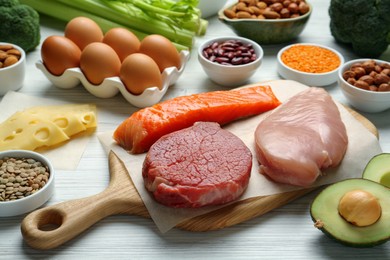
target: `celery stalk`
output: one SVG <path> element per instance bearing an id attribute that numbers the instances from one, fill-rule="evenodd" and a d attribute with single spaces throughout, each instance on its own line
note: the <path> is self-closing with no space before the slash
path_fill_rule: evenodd
<path id="1" fill-rule="evenodd" d="M 192 45 L 193 38 L 195 33 L 185 30 L 174 30 L 165 24 L 160 21 L 156 20 L 146 19 L 141 14 L 133 15 L 126 9 L 122 10 L 110 8 L 110 6 L 106 5 L 101 1 L 97 0 L 55 0 L 61 3 L 83 11 L 91 13 L 100 17 L 103 17 L 114 22 L 118 23 L 130 28 L 149 34 L 157 33 L 162 35 L 175 42 L 188 46 Z"/>
<path id="2" fill-rule="evenodd" d="M 129 10 L 139 10 L 149 17 L 157 19 L 162 21 L 166 24 L 174 28 L 180 28 L 189 30 L 198 34 L 202 32 L 205 20 L 200 19 L 201 14 L 199 9 L 197 8 L 198 0 L 183 0 L 179 1 L 163 0 L 101 0 L 113 7 L 121 3 L 125 5 Z"/>
<path id="3" fill-rule="evenodd" d="M 155 17 L 148 16 L 144 11 L 132 8 L 122 1 L 100 0 L 75 0 L 71 1 L 59 0 L 20 0 L 21 3 L 29 5 L 41 13 L 64 21 L 68 21 L 78 16 L 84 16 L 93 20 L 101 27 L 104 32 L 115 27 L 125 27 L 134 33 L 137 37 L 141 39 L 150 34 L 160 34 L 171 40 L 175 45 L 178 50 L 189 49 L 193 46 L 194 36 L 198 33 L 204 33 L 207 26 L 207 21 L 200 19 L 199 26 L 189 20 L 194 19 L 196 20 L 196 15 L 192 14 L 195 18 L 186 19 L 186 23 L 190 24 L 194 24 L 188 27 L 194 27 L 192 31 L 187 29 L 177 28 L 171 24 Z M 176 12 L 175 10 L 162 10 L 169 13 Z M 156 0 L 159 2 L 164 2 L 168 3 L 168 0 Z M 193 1 L 198 0 L 185 0 L 182 2 Z M 183 17 L 183 14 L 178 15 Z"/>

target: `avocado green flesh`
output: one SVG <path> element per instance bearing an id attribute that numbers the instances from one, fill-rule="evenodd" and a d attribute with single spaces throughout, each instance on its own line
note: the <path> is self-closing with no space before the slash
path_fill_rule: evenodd
<path id="1" fill-rule="evenodd" d="M 375 245 L 386 242 L 390 237 L 390 189 L 384 186 L 369 180 L 363 179 L 348 179 L 331 185 L 324 189 L 314 200 L 311 206 L 311 216 L 314 222 L 321 221 L 323 225 L 321 229 L 324 233 L 340 242 L 351 246 L 366 247 Z M 363 227 L 356 226 L 346 221 L 338 212 L 338 205 L 340 200 L 345 193 L 353 190 L 363 190 L 369 192 L 378 198 L 380 204 L 382 209 L 382 214 L 378 221 L 369 226 Z"/>
<path id="2" fill-rule="evenodd" d="M 368 179 L 382 184 L 389 188 L 390 188 L 390 153 L 383 153 L 373 157 L 368 163 L 363 173 L 363 177 L 364 179 Z"/>

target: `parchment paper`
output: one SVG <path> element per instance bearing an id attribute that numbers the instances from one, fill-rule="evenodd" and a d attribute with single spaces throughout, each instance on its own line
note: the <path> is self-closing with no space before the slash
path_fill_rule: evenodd
<path id="1" fill-rule="evenodd" d="M 349 178 L 360 177 L 365 166 L 370 159 L 375 155 L 382 152 L 380 145 L 376 137 L 370 132 L 347 111 L 342 105 L 338 104 L 342 119 L 346 126 L 349 142 L 346 154 L 340 166 L 336 168 L 325 171 L 313 186 L 318 186 L 335 182 Z M 145 188 L 142 176 L 142 166 L 145 154 L 134 155 L 130 154 L 120 147 L 113 141 L 112 136 L 113 132 L 108 132 L 98 136 L 107 152 L 111 150 L 123 161 L 146 207 L 155 223 L 161 232 L 165 232 L 186 219 L 207 213 L 221 207 L 208 207 L 200 209 L 175 209 L 164 206 L 154 201 L 152 197 Z M 224 127 L 242 139 L 246 145 L 250 148 L 253 156 L 253 164 L 249 186 L 243 195 L 240 200 L 261 196 L 271 195 L 294 190 L 302 189 L 303 188 L 290 185 L 274 183 L 259 173 L 259 168 L 254 147 L 254 133 L 255 129 L 259 123 L 270 111 L 261 115 L 234 122 Z M 278 80 L 263 83 L 271 86 L 275 94 L 282 102 L 308 87 L 294 81 Z"/>
<path id="2" fill-rule="evenodd" d="M 50 161 L 55 169 L 64 170 L 75 170 L 77 167 L 90 137 L 90 132 L 74 136 L 69 140 L 53 148 L 35 150 L 47 157 Z M 35 106 L 58 105 L 67 104 L 67 103 L 56 100 L 41 98 L 27 95 L 22 93 L 10 91 L 2 98 L 0 105 L 0 122 L 5 121 L 10 116 L 16 112 Z"/>

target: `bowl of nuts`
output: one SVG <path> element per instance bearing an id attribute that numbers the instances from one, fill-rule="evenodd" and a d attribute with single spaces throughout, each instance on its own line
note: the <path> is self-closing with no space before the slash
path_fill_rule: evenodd
<path id="1" fill-rule="evenodd" d="M 263 55 L 263 50 L 260 45 L 253 41 L 245 38 L 234 36 L 228 36 L 226 37 L 220 37 L 207 40 L 200 45 L 198 51 L 198 59 L 203 69 L 210 79 L 221 86 L 229 86 L 227 87 L 239 86 L 247 81 L 256 71 L 261 66 Z"/>
<path id="2" fill-rule="evenodd" d="M 345 63 L 340 70 L 338 77 L 339 77 L 338 82 L 342 92 L 349 103 L 357 109 L 364 112 L 375 113 L 384 111 L 390 108 L 390 62 L 374 59 L 356 59 Z"/>
<path id="3" fill-rule="evenodd" d="M 21 88 L 24 82 L 26 62 L 25 53 L 23 49 L 15 44 L 0 42 L 0 76 L 1 80 L 0 89 L 0 96 L 2 96 L 9 91 L 15 91 Z"/>
<path id="4" fill-rule="evenodd" d="M 6 217 L 20 215 L 31 211 L 43 205 L 52 195 L 54 191 L 54 171 L 52 165 L 48 159 L 42 155 L 36 152 L 25 150 L 11 150 L 0 152 L 0 217 Z"/>
<path id="5" fill-rule="evenodd" d="M 224 8 L 219 11 L 218 16 L 219 20 L 228 26 L 238 35 L 255 41 L 261 44 L 278 44 L 294 40 L 299 36 L 306 26 L 312 12 L 312 6 L 304 0 L 276 0 L 248 1 L 240 0 L 234 4 Z"/>

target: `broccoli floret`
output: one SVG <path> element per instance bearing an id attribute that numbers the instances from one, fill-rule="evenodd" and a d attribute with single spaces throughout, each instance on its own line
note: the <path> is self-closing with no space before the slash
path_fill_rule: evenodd
<path id="1" fill-rule="evenodd" d="M 31 7 L 26 5 L 20 4 L 18 0 L 0 0 L 0 41 L 12 43 L 17 45 L 24 49 L 27 52 L 33 50 L 40 42 L 40 35 L 39 14 Z"/>
<path id="2" fill-rule="evenodd" d="M 352 45 L 352 48 L 357 55 L 367 57 L 377 57 L 387 50 L 390 40 L 390 0 L 331 0 L 329 11 L 330 19 L 331 17 L 330 26 L 331 33 L 336 40 L 340 42 Z"/>

